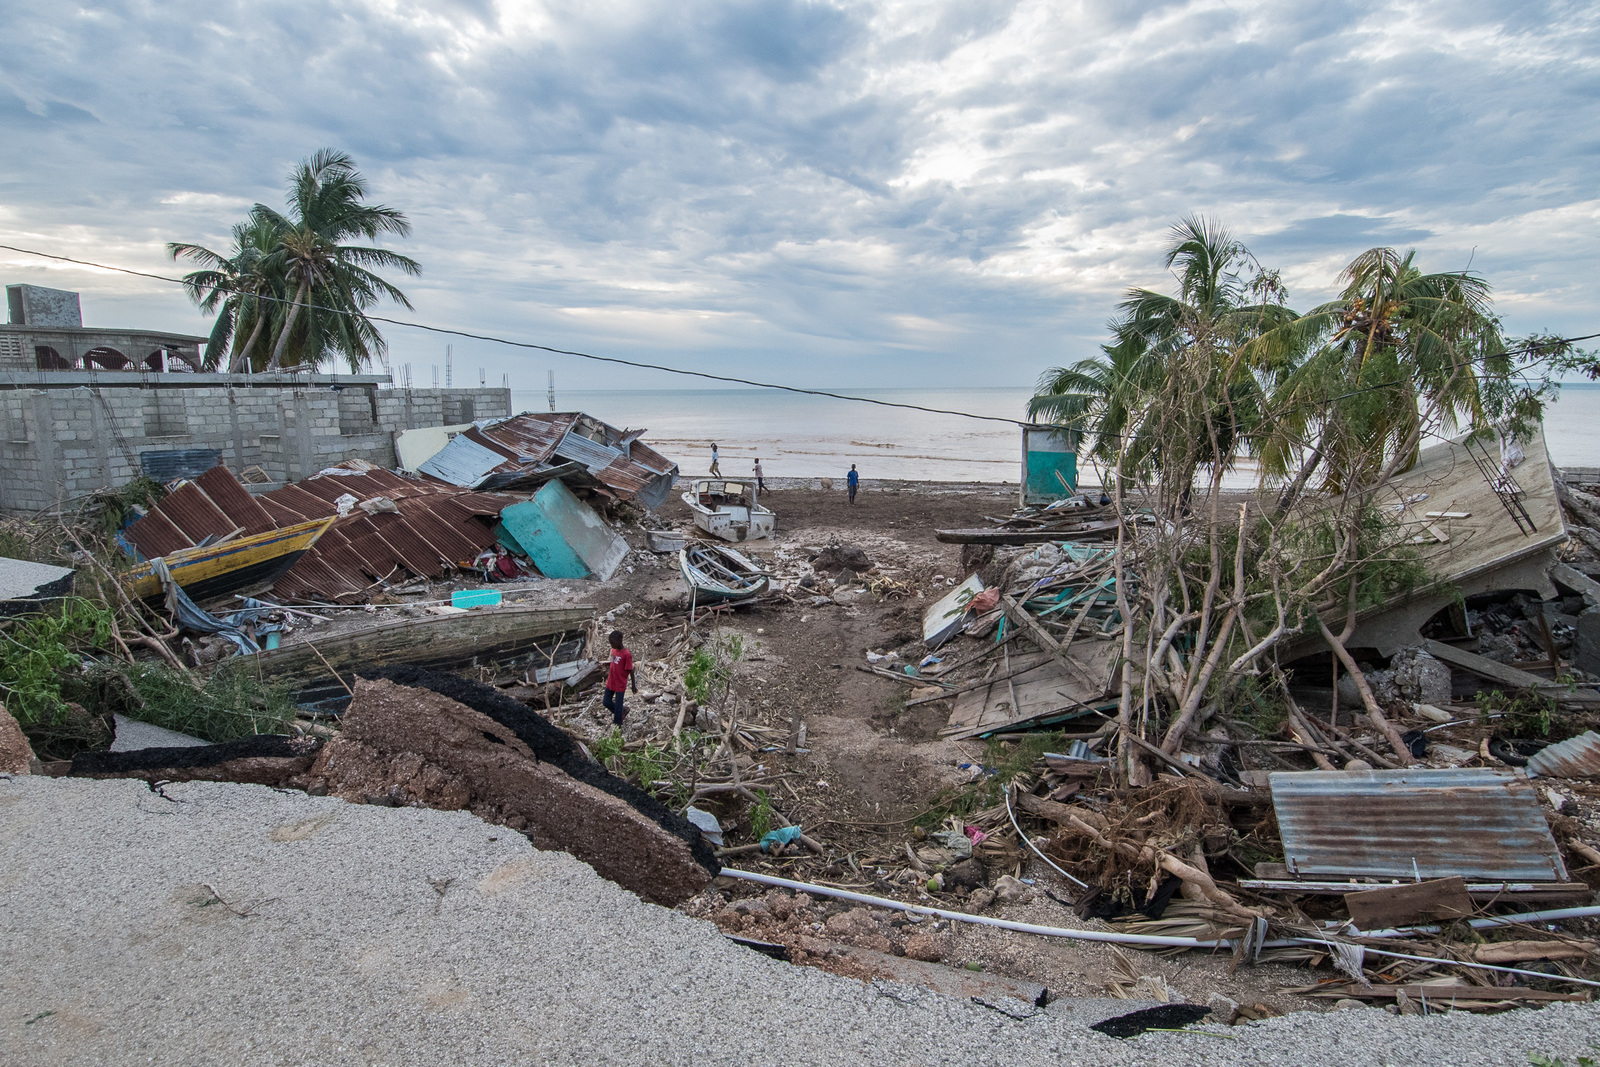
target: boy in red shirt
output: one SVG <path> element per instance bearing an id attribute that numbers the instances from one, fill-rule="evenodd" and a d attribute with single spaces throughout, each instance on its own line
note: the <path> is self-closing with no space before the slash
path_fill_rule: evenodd
<path id="1" fill-rule="evenodd" d="M 603 700 L 604 707 L 612 713 L 614 725 L 621 725 L 627 713 L 624 703 L 624 693 L 631 678 L 633 693 L 638 694 L 637 675 L 630 650 L 623 647 L 623 632 L 614 629 L 609 636 L 611 648 L 608 673 Z"/>

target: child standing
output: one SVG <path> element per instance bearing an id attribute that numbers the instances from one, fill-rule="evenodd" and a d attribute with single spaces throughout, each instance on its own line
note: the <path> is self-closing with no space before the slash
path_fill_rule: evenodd
<path id="1" fill-rule="evenodd" d="M 757 482 L 757 488 L 758 492 L 766 492 L 765 488 L 763 474 L 763 469 L 759 457 L 754 460 L 753 472 Z"/>
<path id="2" fill-rule="evenodd" d="M 713 442 L 711 445 L 711 461 L 709 470 L 712 475 L 716 477 L 721 477 L 718 448 L 717 444 Z"/>
<path id="3" fill-rule="evenodd" d="M 623 632 L 614 629 L 609 636 L 611 648 L 608 673 L 602 705 L 612 713 L 614 725 L 621 726 L 627 713 L 624 703 L 624 693 L 631 679 L 633 693 L 638 694 L 637 675 L 631 652 L 623 646 Z"/>
<path id="4" fill-rule="evenodd" d="M 855 464 L 852 464 L 847 476 L 848 501 L 852 506 L 855 502 L 859 484 L 859 476 Z"/>

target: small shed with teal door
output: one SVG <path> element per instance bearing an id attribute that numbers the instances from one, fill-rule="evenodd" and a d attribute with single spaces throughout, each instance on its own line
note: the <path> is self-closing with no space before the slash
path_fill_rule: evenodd
<path id="1" fill-rule="evenodd" d="M 1022 427 L 1022 452 L 1021 501 L 1023 505 L 1046 504 L 1072 496 L 1077 492 L 1076 448 L 1069 440 L 1068 431 L 1061 427 L 1035 424 Z"/>

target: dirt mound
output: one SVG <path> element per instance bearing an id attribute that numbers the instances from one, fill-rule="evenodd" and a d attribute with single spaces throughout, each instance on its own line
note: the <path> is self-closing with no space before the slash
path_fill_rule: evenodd
<path id="1" fill-rule="evenodd" d="M 326 745 L 308 775 L 312 788 L 359 803 L 422 805 L 447 810 L 467 809 L 485 820 L 524 832 L 537 847 L 565 851 L 590 864 L 601 875 L 655 903 L 673 906 L 707 886 L 716 868 L 703 862 L 697 853 L 710 851 L 701 841 L 698 850 L 656 818 L 616 794 L 628 788 L 605 790 L 566 772 L 553 760 L 544 760 L 515 727 L 429 688 L 404 686 L 391 681 L 362 679 L 344 717 L 342 735 Z M 583 759 L 563 734 L 560 743 L 546 733 L 554 728 L 518 704 L 527 733 L 555 756 L 571 746 L 578 761 Z M 449 676 L 450 688 L 467 687 L 468 696 L 481 686 Z M 607 772 L 582 760 L 602 776 Z"/>
<path id="2" fill-rule="evenodd" d="M 835 574 L 847 570 L 860 574 L 867 572 L 875 565 L 862 548 L 852 544 L 834 543 L 827 546 L 810 561 L 816 573 Z"/>

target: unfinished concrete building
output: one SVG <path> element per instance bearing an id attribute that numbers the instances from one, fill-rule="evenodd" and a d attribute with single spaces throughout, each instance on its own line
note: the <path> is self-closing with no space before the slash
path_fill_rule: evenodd
<path id="1" fill-rule="evenodd" d="M 277 483 L 302 479 L 343 459 L 358 458 L 389 468 L 397 465 L 393 438 L 400 431 L 511 415 L 509 388 L 396 389 L 389 376 L 298 373 L 239 375 L 202 372 L 205 337 L 132 329 L 83 327 L 78 293 L 26 285 L 6 287 L 11 323 L 0 326 L 0 512 L 16 514 L 48 509 L 145 474 L 162 481 L 194 475 L 219 462 L 239 472 L 259 466 L 263 481 Z"/>

